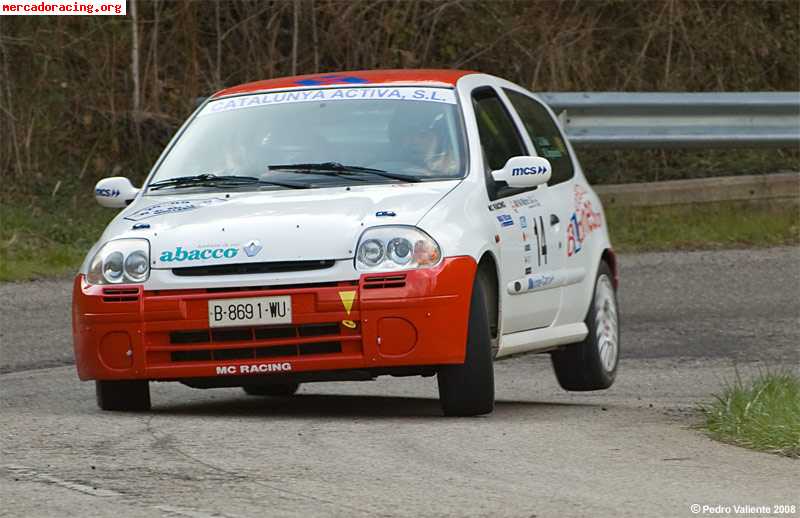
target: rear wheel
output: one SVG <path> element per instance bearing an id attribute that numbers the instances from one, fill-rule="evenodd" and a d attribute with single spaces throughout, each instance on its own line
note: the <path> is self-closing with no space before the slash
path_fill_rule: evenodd
<path id="1" fill-rule="evenodd" d="M 299 387 L 299 383 L 285 383 L 283 384 L 246 385 L 242 387 L 245 393 L 254 396 L 263 396 L 286 397 L 290 396 L 296 393 Z"/>
<path id="2" fill-rule="evenodd" d="M 150 410 L 151 404 L 148 381 L 138 380 L 121 380 L 117 381 L 99 380 L 95 381 L 96 391 L 96 398 L 98 406 L 103 410 L 110 411 L 143 411 Z"/>
<path id="3" fill-rule="evenodd" d="M 494 405 L 494 377 L 489 320 L 486 304 L 485 289 L 480 281 L 475 280 L 471 299 L 465 360 L 464 364 L 443 366 L 438 372 L 437 376 L 441 406 L 445 416 L 473 416 L 492 412 Z"/>
<path id="4" fill-rule="evenodd" d="M 592 302 L 585 320 L 589 333 L 583 341 L 553 352 L 551 357 L 557 379 L 562 388 L 571 391 L 587 391 L 607 389 L 613 384 L 616 374 L 619 356 L 619 326 L 616 293 L 612 281 L 612 274 L 608 265 L 603 262 L 600 266 L 596 280 Z"/>

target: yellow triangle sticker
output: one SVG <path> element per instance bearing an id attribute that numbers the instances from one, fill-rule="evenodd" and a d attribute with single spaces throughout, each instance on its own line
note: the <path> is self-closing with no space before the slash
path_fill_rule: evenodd
<path id="1" fill-rule="evenodd" d="M 356 293 L 356 291 L 343 291 L 339 292 L 339 296 L 345 309 L 348 316 L 349 316 L 352 309 Z"/>

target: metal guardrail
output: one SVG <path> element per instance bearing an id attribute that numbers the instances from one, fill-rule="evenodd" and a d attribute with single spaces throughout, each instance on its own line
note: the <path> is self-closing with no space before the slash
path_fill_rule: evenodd
<path id="1" fill-rule="evenodd" d="M 550 92 L 539 95 L 559 116 L 562 124 L 572 144 L 580 147 L 631 148 L 678 148 L 701 147 L 705 148 L 746 147 L 794 147 L 800 145 L 800 92 L 696 93 Z"/>

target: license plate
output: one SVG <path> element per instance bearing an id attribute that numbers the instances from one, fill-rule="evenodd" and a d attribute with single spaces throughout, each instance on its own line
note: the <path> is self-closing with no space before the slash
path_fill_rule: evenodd
<path id="1" fill-rule="evenodd" d="M 208 300 L 208 318 L 210 327 L 225 327 L 282 324 L 292 323 L 292 307 L 291 296 L 277 296 L 273 297 L 260 297 Z"/>

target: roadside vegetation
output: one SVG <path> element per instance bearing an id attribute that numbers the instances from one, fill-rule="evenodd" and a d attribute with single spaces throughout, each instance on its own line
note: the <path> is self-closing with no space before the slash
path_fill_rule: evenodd
<path id="1" fill-rule="evenodd" d="M 732 203 L 675 207 L 608 207 L 606 213 L 613 245 L 618 252 L 627 253 L 653 251 L 762 247 L 800 244 L 800 213 L 797 205 L 773 207 Z M 97 205 L 92 198 L 75 196 L 67 199 L 30 200 L 23 204 L 9 200 L 0 204 L 0 282 L 64 276 L 75 272 L 90 247 L 117 212 Z"/>
<path id="2" fill-rule="evenodd" d="M 544 2 L 521 0 L 494 2 L 418 0 L 376 2 L 369 0 L 237 0 L 210 3 L 138 0 L 136 12 L 123 17 L 5 17 L 0 24 L 0 172 L 3 190 L 15 195 L 49 196 L 53 192 L 64 193 L 74 183 L 86 192 L 102 177 L 124 175 L 139 183 L 172 134 L 193 109 L 196 98 L 239 83 L 295 74 L 381 68 L 461 68 L 499 75 L 534 91 L 652 91 L 695 92 L 800 90 L 800 4 L 795 0 L 756 2 L 744 0 L 653 0 L 644 9 L 641 2 L 563 0 Z M 581 150 L 581 159 L 593 183 L 650 181 L 706 175 L 755 174 L 796 168 L 800 154 L 795 150 Z"/>
<path id="3" fill-rule="evenodd" d="M 6 202 L 0 203 L 0 281 L 11 281 L 63 276 L 75 272 L 92 244 L 98 239 L 103 229 L 117 212 L 98 206 L 92 198 L 79 202 L 52 200 L 50 204 L 34 203 L 23 204 Z"/>
<path id="4" fill-rule="evenodd" d="M 720 203 L 651 207 L 609 207 L 605 210 L 612 244 L 617 251 L 624 253 L 655 251 L 717 249 L 730 248 L 763 247 L 800 244 L 800 208 L 797 204 L 771 205 L 743 202 Z"/>
<path id="5" fill-rule="evenodd" d="M 115 212 L 99 208 L 89 196 L 98 178 L 125 175 L 138 185 L 172 135 L 194 108 L 196 98 L 238 83 L 294 74 L 382 68 L 461 68 L 499 75 L 534 91 L 800 91 L 800 4 L 794 0 L 768 2 L 734 1 L 656 0 L 642 10 L 640 2 L 561 0 L 546 3 L 521 0 L 494 2 L 415 0 L 382 3 L 369 0 L 235 0 L 214 3 L 138 0 L 137 14 L 123 17 L 5 17 L 0 24 L 0 232 L 0 281 L 66 274 L 72 271 Z M 763 246 L 798 242 L 796 210 L 729 207 L 610 209 L 607 213 L 613 241 L 621 251 Z M 798 170 L 800 149 L 788 149 L 664 150 L 577 150 L 591 183 L 621 183 Z"/>
<path id="6" fill-rule="evenodd" d="M 788 372 L 762 373 L 751 381 L 745 382 L 739 377 L 716 396 L 714 402 L 700 407 L 705 419 L 703 427 L 713 439 L 761 451 L 768 452 L 800 459 L 800 376 L 796 373 Z"/>

